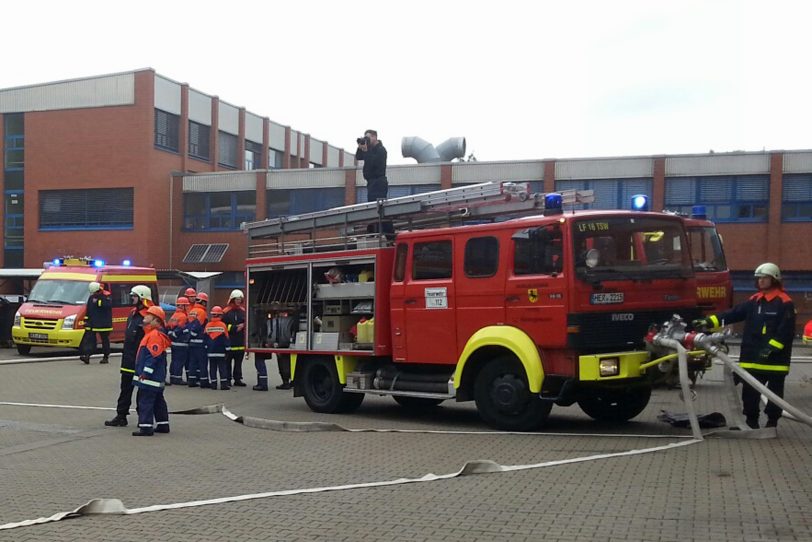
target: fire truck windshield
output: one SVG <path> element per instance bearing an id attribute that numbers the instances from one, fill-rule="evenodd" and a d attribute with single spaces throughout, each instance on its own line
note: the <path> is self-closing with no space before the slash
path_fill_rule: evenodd
<path id="1" fill-rule="evenodd" d="M 88 282 L 82 281 L 58 280 L 39 280 L 35 284 L 31 291 L 29 298 L 31 302 L 71 305 L 85 304 L 89 296 Z"/>
<path id="2" fill-rule="evenodd" d="M 691 249 L 691 258 L 694 270 L 698 272 L 702 272 L 725 271 L 727 267 L 720 236 L 714 227 L 706 226 L 699 227 L 689 227 L 688 232 Z"/>
<path id="3" fill-rule="evenodd" d="M 655 278 L 684 277 L 692 275 L 689 251 L 681 225 L 677 222 L 650 217 L 606 216 L 573 221 L 572 225 L 576 274 L 585 280 L 635 280 Z"/>

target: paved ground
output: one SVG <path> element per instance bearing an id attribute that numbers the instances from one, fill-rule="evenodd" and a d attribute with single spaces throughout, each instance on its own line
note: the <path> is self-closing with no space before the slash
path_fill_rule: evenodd
<path id="1" fill-rule="evenodd" d="M 0 541 L 51 540 L 191 541 L 196 540 L 469 540 L 812 540 L 812 428 L 782 420 L 778 440 L 714 440 L 666 451 L 533 470 L 472 476 L 427 483 L 279 497 L 127 516 L 93 516 L 0 532 Z M 619 427 L 591 422 L 577 407 L 555 408 L 546 431 L 535 435 L 472 435 L 372 433 L 290 433 L 248 428 L 217 415 L 171 417 L 172 434 L 139 439 L 129 436 L 131 429 L 104 428 L 102 423 L 112 412 L 24 407 L 0 405 L 0 525 L 70 510 L 96 497 L 116 497 L 130 508 L 269 491 L 337 485 L 454 472 L 468 460 L 489 459 L 508 466 L 652 447 L 681 440 L 688 433 L 655 420 L 660 410 L 682 411 L 676 390 L 656 390 L 649 408 L 632 423 Z M 303 401 L 281 391 L 255 392 L 248 387 L 223 392 L 174 386 L 166 392 L 171 410 L 223 402 L 237 414 L 292 421 L 332 421 L 351 427 L 485 430 L 471 404 L 447 404 L 429 414 L 408 414 L 388 398 L 368 398 L 354 415 L 329 416 L 311 413 Z M 75 360 L 0 365 L 0 401 L 111 407 L 117 394 L 117 357 L 107 366 L 97 364 L 87 365 Z M 793 366 L 786 398 L 807 412 L 812 412 L 812 363 Z M 699 382 L 697 404 L 699 411 L 723 410 L 719 385 L 720 371 L 716 370 Z M 672 436 L 666 439 L 642 438 L 641 434 Z M 254 384 L 252 368 L 246 366 L 249 384 Z M 3 350 L 0 360 L 17 357 Z"/>

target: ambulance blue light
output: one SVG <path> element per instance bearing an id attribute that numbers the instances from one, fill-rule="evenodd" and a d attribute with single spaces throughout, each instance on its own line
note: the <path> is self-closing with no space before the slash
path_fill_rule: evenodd
<path id="1" fill-rule="evenodd" d="M 562 205 L 563 207 L 563 199 L 561 193 L 549 193 L 544 196 L 544 216 L 550 215 L 561 214 L 563 213 Z"/>
<path id="2" fill-rule="evenodd" d="M 694 205 L 691 210 L 691 217 L 697 219 L 706 219 L 707 217 L 706 207 L 703 205 Z"/>
<path id="3" fill-rule="evenodd" d="M 130 266 L 131 264 L 131 260 L 127 259 L 126 259 L 122 261 L 123 266 Z"/>
<path id="4" fill-rule="evenodd" d="M 103 260 L 97 259 L 93 262 L 94 267 L 100 268 L 104 266 L 105 264 L 105 262 Z"/>
<path id="5" fill-rule="evenodd" d="M 637 194 L 632 196 L 631 201 L 632 205 L 632 209 L 636 211 L 649 211 L 649 205 L 648 196 L 644 194 Z"/>

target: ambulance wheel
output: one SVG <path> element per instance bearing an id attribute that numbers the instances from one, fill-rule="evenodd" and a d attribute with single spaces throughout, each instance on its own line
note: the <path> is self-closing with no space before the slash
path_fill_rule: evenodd
<path id="1" fill-rule="evenodd" d="M 441 399 L 436 399 L 419 397 L 403 396 L 393 396 L 394 400 L 401 406 L 407 409 L 413 410 L 430 409 L 438 406 L 445 400 Z"/>
<path id="2" fill-rule="evenodd" d="M 651 387 L 641 387 L 623 392 L 617 392 L 592 395 L 580 398 L 577 403 L 586 414 L 596 420 L 602 421 L 623 422 L 630 420 L 640 414 L 648 404 L 651 396 Z"/>
<path id="3" fill-rule="evenodd" d="M 304 362 L 303 371 L 303 394 L 306 402 L 310 409 L 316 412 L 329 413 L 350 412 L 358 408 L 364 399 L 364 394 L 345 393 L 338 379 L 335 363 L 330 359 L 315 359 Z"/>
<path id="4" fill-rule="evenodd" d="M 26 355 L 30 354 L 31 350 L 31 345 L 19 344 L 16 345 L 16 346 L 18 354 L 22 355 Z"/>
<path id="5" fill-rule="evenodd" d="M 481 418 L 489 425 L 497 429 L 513 431 L 528 431 L 540 427 L 546 420 L 552 407 L 552 402 L 543 401 L 535 394 L 530 392 L 526 374 L 520 362 L 511 356 L 495 358 L 486 364 L 477 376 L 474 385 L 474 399 Z"/>

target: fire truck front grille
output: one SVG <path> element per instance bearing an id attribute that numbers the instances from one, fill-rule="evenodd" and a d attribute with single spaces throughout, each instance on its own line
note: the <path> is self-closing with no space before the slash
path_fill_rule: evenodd
<path id="1" fill-rule="evenodd" d="M 36 319 L 24 318 L 22 321 L 22 327 L 26 329 L 37 330 L 54 330 L 57 324 L 57 320 L 53 319 Z"/>
<path id="2" fill-rule="evenodd" d="M 586 353 L 595 353 L 644 348 L 644 338 L 651 324 L 661 325 L 672 317 L 675 311 L 671 309 L 656 311 L 622 311 L 594 313 L 568 314 L 568 327 L 577 328 L 577 332 L 573 332 L 568 335 L 568 343 L 571 348 Z M 688 322 L 700 315 L 697 309 L 680 309 L 677 313 Z"/>

